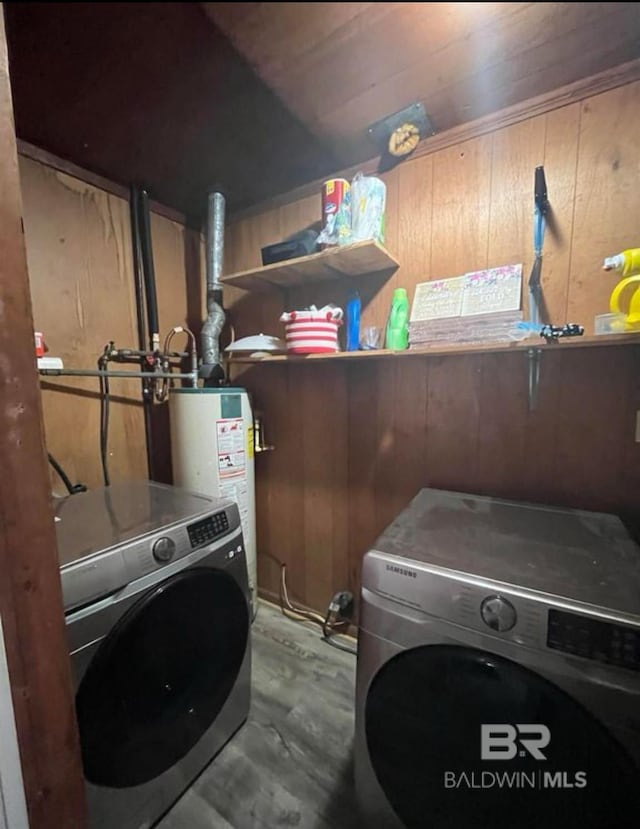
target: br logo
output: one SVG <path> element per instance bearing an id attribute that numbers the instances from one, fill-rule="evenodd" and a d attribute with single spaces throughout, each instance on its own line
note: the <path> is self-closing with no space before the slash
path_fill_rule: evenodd
<path id="1" fill-rule="evenodd" d="M 542 751 L 550 742 L 551 736 L 549 728 L 541 724 L 481 724 L 481 760 L 511 760 L 518 756 L 526 756 L 527 753 L 536 760 L 546 760 L 546 756 Z"/>

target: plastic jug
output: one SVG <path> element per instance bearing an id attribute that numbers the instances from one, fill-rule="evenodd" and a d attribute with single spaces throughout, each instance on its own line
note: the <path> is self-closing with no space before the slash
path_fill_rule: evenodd
<path id="1" fill-rule="evenodd" d="M 386 340 L 385 344 L 387 349 L 400 350 L 405 350 L 408 346 L 408 327 L 409 305 L 406 289 L 402 288 L 396 288 L 394 292 L 386 330 Z"/>
<path id="2" fill-rule="evenodd" d="M 624 251 L 617 255 L 605 258 L 603 266 L 603 270 L 616 270 L 624 277 L 640 274 L 640 248 L 632 248 Z"/>
<path id="3" fill-rule="evenodd" d="M 640 330 L 640 275 L 635 275 L 626 277 L 619 282 L 614 289 L 610 297 L 610 312 L 623 314 L 625 318 L 625 331 Z M 628 304 L 625 302 L 628 296 Z"/>

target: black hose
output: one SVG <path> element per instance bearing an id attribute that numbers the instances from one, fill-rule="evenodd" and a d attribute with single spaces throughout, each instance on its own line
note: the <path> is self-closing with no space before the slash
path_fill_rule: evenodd
<path id="1" fill-rule="evenodd" d="M 145 296 L 140 227 L 140 193 L 138 187 L 132 186 L 130 194 L 130 214 L 134 276 L 138 341 L 138 349 L 143 352 L 147 347 L 147 335 L 145 325 Z M 154 480 L 153 446 L 152 415 L 151 409 L 153 404 L 150 383 L 143 379 L 141 383 L 144 423 L 147 466 L 147 472 L 149 479 Z M 144 370 L 148 365 L 145 359 L 141 359 L 141 369 Z"/>
<path id="2" fill-rule="evenodd" d="M 87 487 L 80 483 L 74 485 L 71 481 L 58 461 L 48 451 L 48 460 L 50 464 L 54 469 L 64 484 L 69 494 L 71 495 L 87 491 Z"/>
<path id="3" fill-rule="evenodd" d="M 149 199 L 147 191 L 143 189 L 140 191 L 138 203 L 138 224 L 139 228 L 146 301 L 148 328 L 148 335 L 150 339 L 150 349 L 154 348 L 152 336 L 159 333 L 158 314 L 155 278 L 150 222 Z"/>
<path id="4" fill-rule="evenodd" d="M 100 398 L 100 452 L 103 475 L 103 480 L 106 487 L 110 486 L 110 478 L 108 466 L 108 440 L 109 426 L 110 392 L 109 378 L 104 376 L 99 376 Z M 107 354 L 110 346 L 105 346 L 104 352 L 98 360 L 98 368 L 102 370 L 106 369 L 107 365 Z"/>
<path id="5" fill-rule="evenodd" d="M 132 185 L 130 195 L 130 216 L 132 243 L 135 296 L 136 300 L 136 310 L 138 341 L 138 347 L 141 351 L 146 349 L 147 344 L 145 324 L 144 278 L 143 274 L 141 244 L 138 214 L 140 194 L 137 187 Z"/>

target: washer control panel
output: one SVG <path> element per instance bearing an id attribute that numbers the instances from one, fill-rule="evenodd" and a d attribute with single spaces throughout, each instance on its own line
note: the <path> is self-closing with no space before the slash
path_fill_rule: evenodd
<path id="1" fill-rule="evenodd" d="M 629 627 L 556 609 L 548 609 L 547 646 L 552 649 L 604 663 L 640 672 L 640 628 Z"/>
<path id="2" fill-rule="evenodd" d="M 499 595 L 495 595 L 487 597 L 483 600 L 480 609 L 482 618 L 486 625 L 496 632 L 506 632 L 510 630 L 515 626 L 517 619 L 517 614 L 515 609 L 509 600 Z"/>
<path id="3" fill-rule="evenodd" d="M 215 540 L 229 531 L 229 519 L 226 510 L 223 510 L 195 523 L 188 525 L 187 530 L 192 549 L 202 546 Z"/>

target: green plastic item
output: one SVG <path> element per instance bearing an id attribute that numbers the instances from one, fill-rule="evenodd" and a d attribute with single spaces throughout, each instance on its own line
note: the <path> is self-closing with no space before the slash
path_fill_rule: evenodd
<path id="1" fill-rule="evenodd" d="M 386 340 L 385 344 L 387 349 L 398 350 L 405 350 L 408 346 L 408 328 L 409 306 L 406 288 L 396 288 L 394 292 L 390 311 L 386 329 Z"/>

